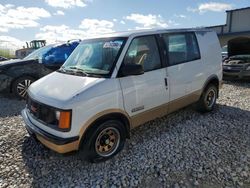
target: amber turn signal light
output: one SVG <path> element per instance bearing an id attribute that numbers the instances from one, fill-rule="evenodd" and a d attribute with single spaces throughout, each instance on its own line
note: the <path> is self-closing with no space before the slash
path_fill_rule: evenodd
<path id="1" fill-rule="evenodd" d="M 67 111 L 63 112 L 65 111 L 61 111 L 60 113 L 59 124 L 59 128 L 62 129 L 68 129 L 70 128 L 71 118 L 71 112 Z"/>

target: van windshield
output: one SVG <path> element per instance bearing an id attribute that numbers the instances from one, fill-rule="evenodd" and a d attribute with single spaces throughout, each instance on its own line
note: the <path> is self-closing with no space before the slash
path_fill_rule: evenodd
<path id="1" fill-rule="evenodd" d="M 77 48 L 73 52 L 66 61 L 60 70 L 60 72 L 68 73 L 77 72 L 81 71 L 85 76 L 92 75 L 99 75 L 105 76 L 110 75 L 115 63 L 117 60 L 121 52 L 127 38 L 106 38 L 104 39 L 100 39 L 86 40 L 79 44 Z"/>

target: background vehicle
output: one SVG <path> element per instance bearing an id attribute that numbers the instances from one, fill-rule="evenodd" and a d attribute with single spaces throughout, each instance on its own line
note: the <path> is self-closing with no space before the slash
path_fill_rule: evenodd
<path id="1" fill-rule="evenodd" d="M 173 112 L 195 102 L 199 111 L 206 112 L 213 110 L 217 99 L 222 78 L 222 67 L 219 41 L 215 32 L 206 30 L 164 30 L 134 31 L 122 33 L 114 33 L 98 38 L 86 39 L 77 47 L 61 68 L 57 71 L 42 78 L 31 85 L 28 91 L 27 107 L 21 112 L 28 131 L 47 147 L 60 153 L 64 153 L 79 149 L 82 151 L 82 155 L 93 161 L 100 160 L 106 160 L 121 151 L 127 138 L 129 138 L 130 130 L 146 122 Z"/>
<path id="2" fill-rule="evenodd" d="M 227 46 L 228 45 L 224 46 L 223 45 L 221 54 L 222 56 L 222 61 L 223 61 L 228 58 L 228 55 Z"/>
<path id="3" fill-rule="evenodd" d="M 6 61 L 7 59 L 7 58 L 0 56 L 0 61 Z"/>
<path id="4" fill-rule="evenodd" d="M 44 40 L 34 40 L 30 42 L 31 43 L 26 42 L 26 47 L 21 48 L 23 49 L 16 50 L 15 55 L 17 59 L 22 59 L 37 49 L 38 49 L 45 46 L 46 45 L 46 41 Z"/>
<path id="5" fill-rule="evenodd" d="M 26 97 L 26 91 L 30 84 L 36 80 L 58 69 L 62 65 L 79 43 L 80 42 L 74 41 L 76 42 L 70 42 L 58 44 L 49 45 L 41 48 L 35 51 L 23 59 L 12 60 L 6 61 L 0 63 L 0 92 L 10 92 L 14 93 L 17 97 L 22 98 Z"/>
<path id="6" fill-rule="evenodd" d="M 231 40 L 228 44 L 228 58 L 224 59 L 223 64 L 223 74 L 224 78 L 230 77 L 233 78 L 241 78 L 239 79 L 246 78 L 250 78 L 250 37 L 249 40 L 240 38 L 240 39 L 235 40 Z"/>

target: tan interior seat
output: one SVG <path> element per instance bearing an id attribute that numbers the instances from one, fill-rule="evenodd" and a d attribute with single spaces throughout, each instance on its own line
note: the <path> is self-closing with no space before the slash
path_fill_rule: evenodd
<path id="1" fill-rule="evenodd" d="M 142 65 L 143 67 L 144 65 L 145 60 L 147 57 L 147 53 L 144 53 L 139 60 L 138 64 Z"/>

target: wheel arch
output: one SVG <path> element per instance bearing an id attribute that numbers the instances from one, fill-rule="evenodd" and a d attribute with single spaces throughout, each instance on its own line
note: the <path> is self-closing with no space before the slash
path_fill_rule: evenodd
<path id="1" fill-rule="evenodd" d="M 40 79 L 38 77 L 32 74 L 26 73 L 24 74 L 22 74 L 12 79 L 11 83 L 10 84 L 10 89 L 9 87 L 10 91 L 9 89 L 10 93 L 14 92 L 11 90 L 13 89 L 13 85 L 16 80 L 26 76 L 29 77 L 31 77 L 35 79 L 35 80 Z"/>
<path id="2" fill-rule="evenodd" d="M 217 75 L 211 75 L 206 81 L 203 86 L 202 90 L 202 94 L 203 93 L 209 84 L 214 84 L 216 87 L 218 92 L 217 95 L 217 99 L 219 95 L 220 83 L 219 79 Z"/>
<path id="3" fill-rule="evenodd" d="M 125 134 L 126 138 L 130 138 L 130 126 L 131 124 L 129 116 L 124 112 L 118 111 L 114 112 L 106 112 L 100 113 L 103 115 L 97 115 L 98 117 L 93 120 L 90 120 L 90 123 L 85 124 L 82 128 L 80 132 L 80 140 L 79 147 L 80 147 L 85 144 L 88 138 L 87 137 L 88 134 L 90 133 L 101 123 L 108 120 L 119 120 L 124 126 L 125 130 Z"/>

